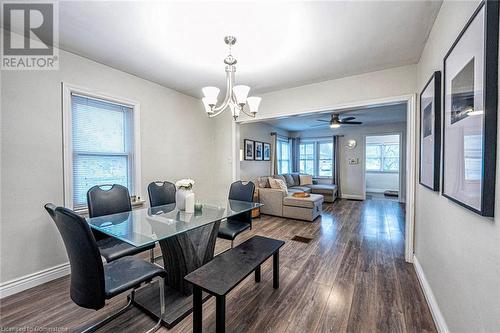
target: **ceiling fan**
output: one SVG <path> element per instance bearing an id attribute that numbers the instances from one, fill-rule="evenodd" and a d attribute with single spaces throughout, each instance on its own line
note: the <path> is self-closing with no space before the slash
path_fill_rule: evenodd
<path id="1" fill-rule="evenodd" d="M 335 129 L 333 128 L 338 128 L 342 125 L 357 125 L 362 124 L 362 122 L 356 121 L 352 121 L 356 119 L 355 117 L 351 116 L 340 119 L 338 114 L 332 114 L 330 120 L 318 119 L 317 120 L 317 121 L 330 123 L 329 124 L 330 128 Z M 319 125 L 314 125 L 310 127 L 315 127 L 324 126 L 323 124 Z"/>

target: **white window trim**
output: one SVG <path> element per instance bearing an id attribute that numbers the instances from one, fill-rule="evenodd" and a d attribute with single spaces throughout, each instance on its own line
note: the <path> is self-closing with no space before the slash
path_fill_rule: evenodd
<path id="1" fill-rule="evenodd" d="M 281 173 L 281 169 L 282 161 L 287 161 L 288 163 L 288 171 L 285 173 L 290 173 L 291 171 L 291 145 L 289 140 L 288 139 L 284 139 L 278 138 L 277 141 L 277 145 L 280 145 L 280 142 L 285 143 L 287 143 L 288 147 L 288 159 L 286 160 L 281 159 L 279 155 L 277 157 L 278 169 L 278 173 L 282 174 Z"/>
<path id="2" fill-rule="evenodd" d="M 301 140 L 300 144 L 313 143 L 314 145 L 315 152 L 315 156 L 313 160 L 314 162 L 314 171 L 316 175 L 312 175 L 314 179 L 332 179 L 332 176 L 319 176 L 319 166 L 320 156 L 319 145 L 322 143 L 332 143 L 333 145 L 333 139 L 323 138 L 305 138 Z M 332 169 L 334 166 L 334 160 L 332 155 Z M 301 160 L 299 155 L 299 162 Z M 332 148 L 335 149 L 335 147 Z M 300 152 L 300 147 L 299 150 Z"/>
<path id="3" fill-rule="evenodd" d="M 384 170 L 383 167 L 385 156 L 384 156 L 382 147 L 386 145 L 398 145 L 399 153 L 401 156 L 401 146 L 399 142 L 393 142 L 389 143 L 367 143 L 366 146 L 371 145 L 377 145 L 381 146 L 381 152 L 380 157 L 376 157 L 381 159 L 381 169 L 379 170 L 374 170 L 366 168 L 366 172 L 368 173 L 387 174 L 399 174 L 399 170 L 395 171 L 391 170 Z M 398 159 L 399 163 L 401 163 L 401 159 L 399 155 Z M 365 157 L 366 160 L 369 157 Z"/>
<path id="4" fill-rule="evenodd" d="M 140 103 L 125 98 L 108 95 L 86 88 L 62 82 L 63 134 L 63 166 L 64 202 L 64 206 L 70 209 L 74 209 L 73 204 L 73 163 L 72 140 L 72 123 L 71 94 L 76 94 L 91 98 L 99 99 L 126 106 L 132 108 L 133 118 L 133 138 L 134 150 L 132 156 L 132 162 L 134 167 L 133 182 L 134 193 L 129 193 L 142 198 L 141 191 L 141 171 L 140 116 Z M 78 211 L 85 212 L 88 208 L 83 208 Z"/>

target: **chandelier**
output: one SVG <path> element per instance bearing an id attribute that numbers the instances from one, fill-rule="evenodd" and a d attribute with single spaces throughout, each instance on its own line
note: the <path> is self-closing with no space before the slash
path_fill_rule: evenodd
<path id="1" fill-rule="evenodd" d="M 237 120 L 241 112 L 252 118 L 256 115 L 261 101 L 261 97 L 248 97 L 250 87 L 245 85 L 238 85 L 234 86 L 236 66 L 237 60 L 231 55 L 231 48 L 236 42 L 236 38 L 233 36 L 226 36 L 224 40 L 229 49 L 229 55 L 224 59 L 226 75 L 226 96 L 222 102 L 218 107 L 217 105 L 220 88 L 209 86 L 202 89 L 204 96 L 202 99 L 206 112 L 209 117 L 215 117 L 222 113 L 228 108 L 230 109 L 234 120 Z"/>

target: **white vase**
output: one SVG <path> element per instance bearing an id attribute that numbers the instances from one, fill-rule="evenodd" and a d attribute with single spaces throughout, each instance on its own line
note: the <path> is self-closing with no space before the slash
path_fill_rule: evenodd
<path id="1" fill-rule="evenodd" d="M 186 196 L 189 194 L 193 193 L 192 189 L 188 190 L 183 188 L 179 188 L 176 192 L 176 206 L 179 210 L 184 211 L 185 211 L 186 207 Z"/>

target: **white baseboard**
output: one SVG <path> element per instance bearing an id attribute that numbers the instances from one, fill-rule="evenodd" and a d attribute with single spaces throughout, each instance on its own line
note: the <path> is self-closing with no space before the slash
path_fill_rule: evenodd
<path id="1" fill-rule="evenodd" d="M 20 292 L 42 284 L 70 274 L 70 267 L 69 263 L 65 263 L 47 269 L 20 277 L 0 284 L 0 299 Z"/>
<path id="2" fill-rule="evenodd" d="M 361 195 L 342 194 L 342 196 L 341 194 L 342 199 L 348 199 L 361 200 L 365 200 L 365 198 Z"/>
<path id="3" fill-rule="evenodd" d="M 413 258 L 413 262 L 418 279 L 422 288 L 433 318 L 438 332 L 441 333 L 449 333 L 449 330 L 435 298 L 431 288 L 426 278 L 422 268 L 416 256 L 414 254 Z"/>

